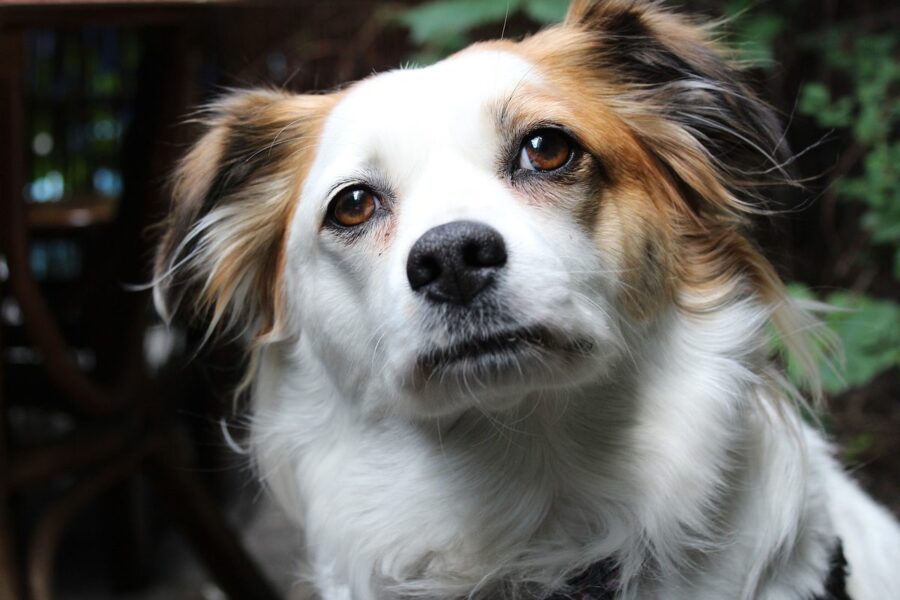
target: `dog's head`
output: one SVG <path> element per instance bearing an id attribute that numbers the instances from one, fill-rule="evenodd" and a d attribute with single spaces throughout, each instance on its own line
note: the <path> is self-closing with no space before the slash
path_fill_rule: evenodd
<path id="1" fill-rule="evenodd" d="M 758 101 L 704 29 L 649 2 L 576 0 L 564 23 L 517 43 L 506 41 L 477 44 L 433 66 L 382 73 L 333 94 L 306 96 L 256 91 L 235 93 L 211 106 L 207 132 L 183 160 L 176 184 L 174 207 L 157 261 L 157 302 L 168 313 L 183 304 L 221 328 L 240 328 L 259 345 L 286 343 L 296 358 L 321 362 L 341 395 L 370 407 L 424 416 L 443 414 L 476 404 L 491 410 L 525 394 L 577 386 L 604 377 L 654 323 L 673 310 L 702 311 L 747 297 L 773 303 L 781 293 L 777 278 L 741 232 L 746 215 L 760 209 L 755 189 L 779 177 L 779 135 L 771 112 Z"/>

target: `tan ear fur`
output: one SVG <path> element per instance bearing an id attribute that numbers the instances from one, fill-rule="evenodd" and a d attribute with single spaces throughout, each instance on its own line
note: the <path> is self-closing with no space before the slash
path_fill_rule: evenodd
<path id="1" fill-rule="evenodd" d="M 244 91 L 232 93 L 210 105 L 200 121 L 206 130 L 181 161 L 173 180 L 172 206 L 155 261 L 155 299 L 160 312 L 167 317 L 177 314 L 204 320 L 209 332 L 227 330 L 259 340 L 277 337 L 280 328 L 281 276 L 286 229 L 299 198 L 301 185 L 314 156 L 317 137 L 334 98 L 330 96 L 301 96 L 272 91 Z"/>

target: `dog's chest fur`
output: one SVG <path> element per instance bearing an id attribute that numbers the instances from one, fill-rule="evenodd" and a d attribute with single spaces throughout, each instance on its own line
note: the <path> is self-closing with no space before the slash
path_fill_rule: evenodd
<path id="1" fill-rule="evenodd" d="M 563 582 L 600 559 L 615 555 L 627 583 L 622 596 L 673 598 L 782 597 L 777 591 L 816 590 L 825 574 L 834 531 L 818 489 L 819 470 L 831 467 L 822 442 L 795 423 L 796 429 L 765 409 L 765 400 L 738 361 L 747 359 L 745 350 L 716 348 L 716 358 L 704 354 L 702 327 L 673 320 L 662 339 L 631 360 L 619 381 L 573 394 L 536 398 L 514 414 L 486 414 L 475 410 L 448 422 L 402 425 L 388 418 L 360 418 L 340 409 L 313 358 L 291 363 L 271 352 L 265 361 L 257 389 L 257 449 L 268 482 L 301 521 L 320 576 L 328 573 L 352 586 L 354 599 L 423 595 L 430 598 L 458 598 L 482 587 L 487 599 L 510 581 Z M 783 573 L 764 573 L 775 557 L 785 566 Z M 321 590 L 338 584 L 319 580 Z M 691 402 L 683 402 L 686 391 L 693 390 Z M 752 323 L 749 313 L 736 322 Z M 810 457 L 800 447 L 811 444 Z"/>

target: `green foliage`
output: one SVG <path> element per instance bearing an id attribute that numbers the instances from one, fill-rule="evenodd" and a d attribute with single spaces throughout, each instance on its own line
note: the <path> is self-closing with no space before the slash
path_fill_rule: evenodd
<path id="1" fill-rule="evenodd" d="M 895 248 L 894 277 L 900 280 L 900 250 L 895 249 L 900 242 L 900 140 L 896 134 L 900 121 L 900 33 L 860 35 L 845 31 L 832 31 L 812 44 L 823 52 L 832 75 L 849 81 L 849 91 L 835 98 L 823 82 L 810 82 L 803 87 L 798 107 L 801 113 L 814 117 L 822 127 L 849 130 L 860 155 L 860 173 L 846 178 L 836 184 L 839 197 L 862 203 L 867 207 L 862 222 L 873 243 L 891 245 Z"/>
<path id="2" fill-rule="evenodd" d="M 552 23 L 561 21 L 564 17 L 569 3 L 565 1 L 557 0 L 527 0 L 524 4 L 523 8 L 526 14 L 533 20 L 539 23 Z"/>
<path id="3" fill-rule="evenodd" d="M 827 303 L 839 309 L 825 316 L 826 323 L 841 339 L 844 347 L 845 363 L 842 377 L 830 376 L 825 379 L 826 391 L 838 392 L 848 387 L 860 387 L 880 373 L 892 367 L 900 367 L 900 304 L 889 300 L 882 300 L 846 291 L 832 292 L 827 297 Z"/>
<path id="4" fill-rule="evenodd" d="M 397 19 L 409 28 L 412 40 L 428 52 L 446 54 L 464 46 L 468 40 L 468 32 L 477 27 L 505 19 L 507 14 L 507 3 L 477 0 L 439 0 L 422 4 L 400 14 Z M 510 4 L 515 5 L 519 3 L 511 0 Z"/>
<path id="5" fill-rule="evenodd" d="M 568 4 L 567 0 L 433 0 L 402 11 L 395 16 L 396 20 L 408 28 L 413 42 L 421 48 L 413 58 L 419 64 L 431 63 L 469 44 L 472 30 L 487 25 L 498 24 L 497 37 L 502 31 L 504 22 L 519 14 L 523 14 L 536 23 L 541 24 L 559 21 L 564 15 Z"/>
<path id="6" fill-rule="evenodd" d="M 845 156 L 859 154 L 858 165 L 848 160 L 843 168 L 851 174 L 833 183 L 840 200 L 862 203 L 866 208 L 861 221 L 871 245 L 887 245 L 894 249 L 894 278 L 900 279 L 900 141 L 897 135 L 900 119 L 900 32 L 862 35 L 855 31 L 831 30 L 809 44 L 823 54 L 829 82 L 837 78 L 848 84 L 846 93 L 836 95 L 824 81 L 812 81 L 803 86 L 798 106 L 799 111 L 816 119 L 820 127 L 848 131 L 854 140 L 852 148 L 845 151 Z M 847 292 L 835 292 L 824 298 L 829 304 L 846 310 L 827 314 L 826 323 L 842 338 L 846 360 L 842 379 L 830 372 L 826 377 L 826 390 L 833 392 L 862 385 L 883 371 L 900 366 L 900 303 Z"/>
<path id="7" fill-rule="evenodd" d="M 729 44 L 737 50 L 739 58 L 747 63 L 763 67 L 770 67 L 775 64 L 773 46 L 775 39 L 785 31 L 787 25 L 787 21 L 784 15 L 771 12 L 764 12 L 753 9 L 758 0 L 730 0 L 725 7 L 725 13 L 728 17 L 726 29 L 728 33 L 727 37 Z"/>
<path id="8" fill-rule="evenodd" d="M 842 345 L 840 354 L 842 359 L 832 363 L 835 357 L 828 357 L 828 348 L 821 348 L 829 363 L 822 365 L 822 382 L 824 390 L 833 395 L 848 389 L 862 386 L 879 374 L 891 368 L 900 367 L 900 304 L 890 300 L 877 299 L 865 295 L 843 290 L 825 295 L 824 302 L 832 308 L 821 315 L 827 327 L 838 336 Z M 788 355 L 785 356 L 789 377 L 800 386 L 804 380 L 804 375 L 799 364 Z M 817 295 L 801 284 L 791 284 L 788 289 L 792 296 L 805 300 L 815 300 Z M 784 348 L 776 343 L 776 349 L 783 352 Z"/>

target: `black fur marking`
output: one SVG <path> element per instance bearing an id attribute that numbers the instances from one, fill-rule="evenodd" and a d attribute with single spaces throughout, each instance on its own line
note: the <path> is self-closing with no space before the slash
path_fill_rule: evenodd
<path id="1" fill-rule="evenodd" d="M 839 538 L 830 558 L 830 569 L 825 584 L 825 591 L 824 595 L 815 596 L 810 600 L 852 600 L 846 588 L 846 583 L 848 564 L 844 555 L 842 547 L 842 542 Z"/>
<path id="2" fill-rule="evenodd" d="M 274 142 L 273 138 L 278 132 L 278 128 L 247 123 L 235 123 L 228 125 L 227 141 L 218 165 L 218 171 L 207 192 L 196 218 L 201 218 L 213 210 L 222 198 L 247 184 L 255 173 L 259 172 L 272 158 L 265 148 Z"/>
<path id="3" fill-rule="evenodd" d="M 755 96 L 738 71 L 716 53 L 714 48 L 689 37 L 666 40 L 652 26 L 640 8 L 626 8 L 613 12 L 601 3 L 592 7 L 580 22 L 597 36 L 591 58 L 596 67 L 611 74 L 632 89 L 639 101 L 647 101 L 660 110 L 664 116 L 690 132 L 706 149 L 738 197 L 749 203 L 759 201 L 752 190 L 762 185 L 782 185 L 791 179 L 779 166 L 789 160 L 790 152 L 782 142 L 781 129 L 773 112 Z M 695 212 L 700 208 L 702 199 L 693 193 L 686 196 Z M 690 187 L 680 181 L 682 190 Z M 654 154 L 654 148 L 648 144 L 648 150 Z"/>
<path id="4" fill-rule="evenodd" d="M 603 25 L 604 38 L 603 45 L 603 60 L 606 66 L 612 66 L 621 73 L 632 83 L 661 85 L 680 79 L 699 76 L 698 72 L 685 60 L 664 46 L 645 24 L 640 13 L 633 11 L 627 11 L 607 17 Z"/>
<path id="5" fill-rule="evenodd" d="M 618 590 L 618 583 L 617 568 L 613 560 L 604 560 L 592 565 L 586 570 L 568 583 L 568 589 L 563 592 L 556 593 L 545 600 L 613 600 Z"/>

